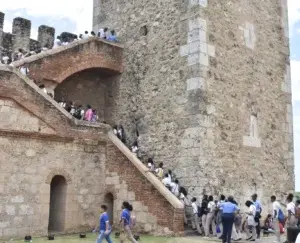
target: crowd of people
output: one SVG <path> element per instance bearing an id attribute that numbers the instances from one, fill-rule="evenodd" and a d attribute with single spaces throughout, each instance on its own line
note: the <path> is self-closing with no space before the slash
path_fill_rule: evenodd
<path id="1" fill-rule="evenodd" d="M 275 195 L 270 198 L 273 207 L 272 214 L 268 214 L 263 223 L 261 220 L 263 210 L 257 194 L 253 194 L 250 200 L 245 201 L 245 206 L 249 209 L 244 213 L 241 212 L 239 205 L 232 196 L 226 198 L 223 194 L 218 200 L 214 200 L 213 196 L 204 195 L 200 203 L 195 197 L 189 197 L 186 189 L 180 185 L 179 181 L 170 169 L 165 173 L 163 163 L 159 163 L 157 168 L 152 158 L 148 158 L 147 162 L 147 166 L 150 172 L 154 173 L 164 186 L 170 190 L 185 206 L 184 221 L 185 225 L 191 220 L 193 230 L 199 235 L 206 237 L 218 237 L 225 243 L 230 243 L 232 238 L 235 242 L 242 240 L 242 233 L 246 233 L 246 240 L 253 241 L 260 239 L 261 233 L 266 234 L 276 234 L 276 243 L 281 243 L 281 236 L 284 232 L 284 228 L 293 227 L 300 227 L 300 199 L 295 202 L 293 194 L 289 194 L 287 198 L 286 213 L 283 208 L 277 200 Z M 114 126 L 114 134 L 124 143 L 126 142 L 124 129 L 123 126 Z M 139 149 L 136 140 L 131 147 L 132 153 L 136 154 Z"/>
<path id="2" fill-rule="evenodd" d="M 113 42 L 119 42 L 117 35 L 115 30 L 110 30 L 106 27 L 100 29 L 97 34 L 93 31 L 85 31 L 84 34 L 80 34 L 79 36 L 75 35 L 74 35 L 67 37 L 57 36 L 57 37 L 54 41 L 53 47 L 51 48 L 56 48 L 61 46 L 65 46 L 76 41 L 87 39 L 91 37 L 98 37 L 105 40 Z M 0 64 L 11 65 L 12 62 L 18 61 L 36 54 L 46 52 L 51 49 L 50 45 L 47 44 L 42 47 L 39 47 L 34 50 L 28 51 L 24 50 L 20 47 L 17 52 L 12 53 L 11 56 L 7 55 L 3 55 L 0 61 Z"/>
<path id="3" fill-rule="evenodd" d="M 98 120 L 98 118 L 97 111 L 94 109 L 89 105 L 86 106 L 86 109 L 84 109 L 82 105 L 76 105 L 75 102 L 70 102 L 58 101 L 59 105 L 72 115 L 74 117 L 79 120 L 82 120 L 92 122 L 97 122 Z M 104 121 L 103 123 L 105 123 Z"/>

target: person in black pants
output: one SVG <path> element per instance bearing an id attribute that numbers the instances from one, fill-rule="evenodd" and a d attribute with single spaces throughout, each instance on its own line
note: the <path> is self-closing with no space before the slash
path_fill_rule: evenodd
<path id="1" fill-rule="evenodd" d="M 235 212 L 239 210 L 239 207 L 233 202 L 235 202 L 232 196 L 228 196 L 228 201 L 221 204 L 221 206 L 223 210 L 222 218 L 223 230 L 223 235 L 222 239 L 223 243 L 228 242 L 226 243 L 231 243 L 231 235 L 234 221 L 235 217 Z"/>
<path id="2" fill-rule="evenodd" d="M 254 205 L 256 208 L 255 221 L 257 223 L 256 230 L 257 235 L 257 239 L 260 239 L 260 235 L 261 229 L 260 220 L 262 211 L 262 207 L 260 201 L 256 199 L 258 198 L 257 194 L 253 194 L 252 196 L 252 200 Z"/>

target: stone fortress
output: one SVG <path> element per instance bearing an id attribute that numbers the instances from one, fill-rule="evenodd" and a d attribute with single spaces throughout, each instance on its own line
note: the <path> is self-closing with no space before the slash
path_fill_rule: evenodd
<path id="1" fill-rule="evenodd" d="M 200 196 L 204 193 L 215 195 L 226 194 L 236 195 L 238 202 L 244 202 L 256 191 L 264 205 L 268 205 L 270 195 L 275 194 L 281 198 L 286 192 L 294 190 L 294 173 L 293 136 L 287 3 L 286 0 L 221 0 L 200 0 L 116 1 L 95 0 L 94 5 L 94 32 L 106 26 L 116 30 L 120 37 L 124 46 L 124 71 L 120 79 L 120 87 L 124 94 L 123 98 L 118 105 L 122 121 L 126 122 L 126 130 L 132 132 L 138 130 L 141 149 L 149 156 L 153 156 L 156 163 L 163 162 L 166 168 L 172 168 L 182 184 L 187 187 L 190 194 Z"/>
<path id="2" fill-rule="evenodd" d="M 111 125 L 124 124 L 128 144 L 133 143 L 138 132 L 140 149 L 144 155 L 153 157 L 156 164 L 163 162 L 166 168 L 173 169 L 181 184 L 186 187 L 192 196 L 231 194 L 242 204 L 254 192 L 258 193 L 267 211 L 269 197 L 274 194 L 280 198 L 294 189 L 293 137 L 287 8 L 286 0 L 244 1 L 191 0 L 119 1 L 94 0 L 94 31 L 106 26 L 117 31 L 123 44 L 116 44 L 95 38 L 80 41 L 14 62 L 14 67 L 0 65 L 0 238 L 23 237 L 27 234 L 45 235 L 49 232 L 71 233 L 91 230 L 97 224 L 100 204 L 106 202 L 113 221 L 117 224 L 122 200 L 129 200 L 133 205 L 137 217 L 138 231 L 154 234 L 183 234 L 183 205 L 111 132 Z M 0 43 L 3 51 L 12 52 L 21 47 L 26 50 L 32 48 L 34 41 L 30 41 L 30 21 L 19 18 L 14 19 L 13 34 L 2 33 L 4 14 L 0 14 Z M 71 100 L 83 105 L 90 104 L 97 109 L 100 119 L 108 124 L 78 121 L 58 105 L 57 100 Z M 53 44 L 54 30 L 50 26 L 39 29 L 39 45 Z M 56 94 L 54 99 L 44 93 L 34 84 L 33 80 L 43 83 Z M 30 71 L 28 78 L 21 75 L 17 68 L 27 63 Z"/>

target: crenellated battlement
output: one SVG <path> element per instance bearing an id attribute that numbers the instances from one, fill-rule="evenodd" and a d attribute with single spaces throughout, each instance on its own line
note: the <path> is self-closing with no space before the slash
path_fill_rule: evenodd
<path id="1" fill-rule="evenodd" d="M 38 29 L 38 40 L 30 39 L 31 29 L 31 21 L 21 17 L 17 17 L 13 20 L 12 33 L 6 33 L 3 31 L 5 15 L 4 13 L 0 12 L 0 58 L 5 55 L 11 56 L 11 54 L 15 52 L 20 48 L 26 51 L 31 51 L 39 49 L 39 48 L 47 46 L 48 48 L 52 48 L 53 46 L 55 35 L 55 28 L 44 25 L 41 25 Z"/>

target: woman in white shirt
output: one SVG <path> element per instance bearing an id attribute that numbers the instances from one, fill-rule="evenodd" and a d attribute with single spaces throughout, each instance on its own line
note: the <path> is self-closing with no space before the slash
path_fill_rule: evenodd
<path id="1" fill-rule="evenodd" d="M 297 227 L 298 220 L 297 219 L 295 215 L 296 213 L 296 207 L 293 201 L 294 196 L 292 195 L 294 194 L 289 194 L 287 198 L 287 227 Z"/>
<path id="2" fill-rule="evenodd" d="M 216 231 L 215 214 L 216 209 L 216 205 L 214 201 L 213 196 L 209 196 L 208 199 L 208 212 L 206 220 L 206 225 L 204 226 L 205 230 L 205 236 L 208 237 L 210 233 L 210 227 L 212 227 L 213 235 L 214 236 L 218 235 L 217 234 Z"/>
<path id="3" fill-rule="evenodd" d="M 245 205 L 249 208 L 249 210 L 247 214 L 247 226 L 246 228 L 247 240 L 254 241 L 256 240 L 256 229 L 255 231 L 256 224 L 255 220 L 256 208 L 252 201 L 246 201 Z M 250 231 L 252 231 L 252 235 L 250 235 Z"/>

